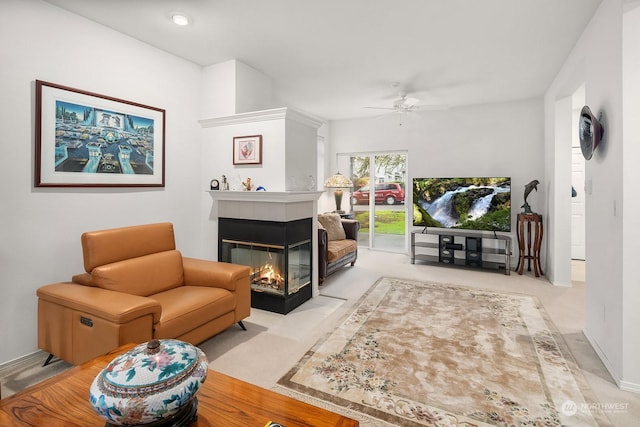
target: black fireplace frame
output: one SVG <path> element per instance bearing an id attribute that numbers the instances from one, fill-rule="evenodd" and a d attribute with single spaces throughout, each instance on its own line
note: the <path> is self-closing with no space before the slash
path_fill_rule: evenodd
<path id="1" fill-rule="evenodd" d="M 219 217 L 218 222 L 218 260 L 223 262 L 223 240 L 230 240 L 267 245 L 284 246 L 285 268 L 288 268 L 288 246 L 307 240 L 311 241 L 313 223 L 311 218 L 307 218 L 289 221 L 272 221 Z M 312 264 L 313 248 L 311 246 L 309 263 L 310 273 L 310 281 L 298 288 L 296 292 L 289 293 L 287 283 L 287 291 L 282 294 L 261 291 L 251 288 L 251 307 L 282 314 L 286 314 L 293 310 L 312 297 L 312 288 L 313 268 Z M 289 273 L 285 273 L 285 284 Z"/>

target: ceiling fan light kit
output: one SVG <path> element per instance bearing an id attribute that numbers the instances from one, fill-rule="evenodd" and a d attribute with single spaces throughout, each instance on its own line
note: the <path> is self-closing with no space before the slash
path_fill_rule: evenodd
<path id="1" fill-rule="evenodd" d="M 418 98 L 408 96 L 407 90 L 399 90 L 397 99 L 393 101 L 392 107 L 364 107 L 366 108 L 373 109 L 390 110 L 390 113 L 395 114 L 404 114 L 415 113 L 423 107 L 430 110 L 443 110 L 449 107 L 442 105 L 419 105 L 420 101 Z M 401 84 L 398 82 L 393 82 L 392 87 L 397 89 Z"/>

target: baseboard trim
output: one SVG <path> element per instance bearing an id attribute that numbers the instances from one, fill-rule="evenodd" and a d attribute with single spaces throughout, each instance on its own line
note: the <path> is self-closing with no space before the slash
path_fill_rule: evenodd
<path id="1" fill-rule="evenodd" d="M 584 328 L 583 333 L 610 375 L 613 379 L 615 383 L 621 390 L 633 392 L 640 393 L 640 384 L 630 382 L 622 380 L 617 374 L 609 363 L 608 359 L 597 343 L 589 334 Z"/>
<path id="2" fill-rule="evenodd" d="M 620 381 L 620 382 L 619 386 L 621 390 L 626 391 L 634 392 L 636 393 L 640 393 L 640 384 L 630 382 L 626 381 Z"/>
<path id="3" fill-rule="evenodd" d="M 39 359 L 44 359 L 49 354 L 41 350 L 36 350 L 36 351 L 1 364 L 0 365 L 0 377 L 4 377 L 7 371 L 13 371 L 17 366 L 34 364 Z"/>
<path id="4" fill-rule="evenodd" d="M 598 357 L 605 367 L 605 368 L 611 376 L 618 387 L 620 388 L 620 379 L 611 366 L 608 359 L 597 343 L 590 335 L 586 329 L 583 329 L 583 333 L 592 347 L 596 353 Z"/>

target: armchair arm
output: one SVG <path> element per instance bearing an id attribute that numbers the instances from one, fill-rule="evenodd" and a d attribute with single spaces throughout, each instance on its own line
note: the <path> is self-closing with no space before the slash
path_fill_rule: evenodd
<path id="1" fill-rule="evenodd" d="M 236 291 L 237 284 L 245 282 L 249 283 L 250 268 L 247 266 L 223 262 L 183 257 L 184 283 L 189 286 L 207 286 L 224 288 L 230 291 Z"/>
<path id="2" fill-rule="evenodd" d="M 152 313 L 154 323 L 159 321 L 161 313 L 161 307 L 159 303 L 151 298 L 133 295 L 115 291 L 72 283 L 57 283 L 40 287 L 37 291 L 37 296 L 41 299 L 72 309 L 85 312 L 117 324 L 122 324 Z"/>
<path id="3" fill-rule="evenodd" d="M 347 237 L 345 238 L 358 241 L 358 231 L 360 227 L 360 224 L 358 220 L 348 219 L 342 219 L 341 221 Z"/>
<path id="4" fill-rule="evenodd" d="M 318 228 L 318 270 L 319 278 L 323 279 L 322 278 L 326 277 L 327 264 L 328 254 L 328 233 L 326 229 L 322 228 Z"/>

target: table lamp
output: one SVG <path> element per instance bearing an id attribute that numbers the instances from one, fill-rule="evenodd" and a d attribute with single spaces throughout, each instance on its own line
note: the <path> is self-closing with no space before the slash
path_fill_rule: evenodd
<path id="1" fill-rule="evenodd" d="M 342 188 L 352 188 L 353 184 L 351 180 L 339 172 L 326 179 L 325 184 L 324 184 L 326 188 L 334 188 L 335 190 L 334 194 L 336 205 L 336 210 L 335 212 L 340 214 L 345 212 L 341 208 L 342 199 L 343 193 Z"/>

